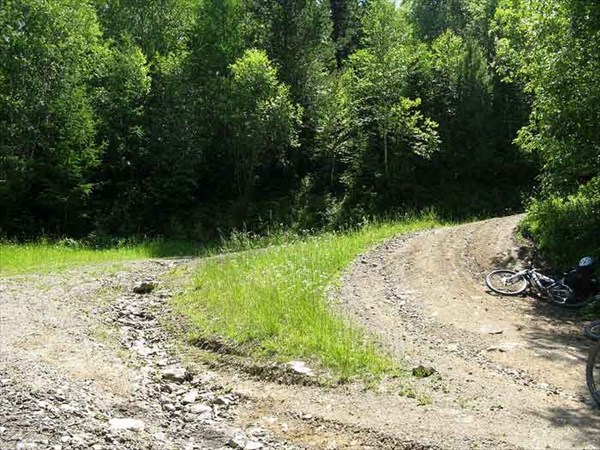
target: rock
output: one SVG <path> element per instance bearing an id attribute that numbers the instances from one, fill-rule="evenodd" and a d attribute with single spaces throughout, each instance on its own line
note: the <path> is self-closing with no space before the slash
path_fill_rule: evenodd
<path id="1" fill-rule="evenodd" d="M 197 416 L 196 415 L 191 413 L 188 413 L 183 416 L 184 421 L 189 423 L 193 422 L 197 420 Z"/>
<path id="2" fill-rule="evenodd" d="M 208 412 L 208 413 L 212 413 L 212 408 L 208 405 L 200 403 L 195 404 L 190 407 L 190 412 L 197 414 L 202 414 Z"/>
<path id="3" fill-rule="evenodd" d="M 32 442 L 33 443 L 25 443 L 21 442 L 16 445 L 16 449 L 18 450 L 33 449 L 37 448 L 37 444 Z"/>
<path id="4" fill-rule="evenodd" d="M 163 405 L 164 409 L 168 411 L 175 411 L 175 409 L 176 409 L 174 405 L 170 403 L 166 403 L 168 404 Z"/>
<path id="5" fill-rule="evenodd" d="M 161 373 L 163 381 L 164 380 L 172 381 L 180 383 L 184 382 L 187 378 L 187 372 L 185 368 L 179 367 L 173 367 L 171 368 L 163 369 Z"/>
<path id="6" fill-rule="evenodd" d="M 231 399 L 227 396 L 220 396 L 222 397 L 217 397 L 214 401 L 215 404 L 219 405 L 223 405 L 227 406 L 231 404 L 232 403 L 232 399 Z"/>
<path id="7" fill-rule="evenodd" d="M 129 418 L 114 418 L 109 421 L 109 431 L 116 432 L 124 430 L 135 430 L 135 431 L 144 429 L 145 425 L 143 421 L 137 419 Z"/>
<path id="8" fill-rule="evenodd" d="M 82 445 L 86 444 L 86 438 L 84 435 L 76 434 L 77 435 L 73 435 L 72 438 L 71 443 L 74 445 L 79 445 L 84 446 Z"/>
<path id="9" fill-rule="evenodd" d="M 151 281 L 145 281 L 138 284 L 134 287 L 133 292 L 137 294 L 148 294 L 152 292 L 156 287 L 155 283 Z"/>
<path id="10" fill-rule="evenodd" d="M 425 378 L 430 376 L 436 373 L 437 371 L 432 367 L 426 367 L 422 365 L 413 368 L 412 371 L 412 375 L 418 378 Z"/>
<path id="11" fill-rule="evenodd" d="M 314 371 L 306 365 L 306 363 L 302 361 L 291 361 L 287 363 L 287 364 L 291 370 L 297 373 L 309 376 L 314 376 Z"/>
<path id="12" fill-rule="evenodd" d="M 480 332 L 482 333 L 494 335 L 501 334 L 503 333 L 503 330 L 493 325 L 485 324 L 487 325 L 482 325 L 480 328 Z"/>
<path id="13" fill-rule="evenodd" d="M 266 436 L 267 432 L 264 428 L 259 427 L 255 427 L 245 431 L 249 434 L 248 435 L 256 438 L 257 437 L 262 437 Z"/>
<path id="14" fill-rule="evenodd" d="M 496 345 L 487 348 L 486 351 L 490 351 L 507 352 L 512 351 L 521 346 L 519 345 L 521 344 L 514 342 L 507 342 Z"/>
<path id="15" fill-rule="evenodd" d="M 190 404 L 194 403 L 197 399 L 199 395 L 199 393 L 197 389 L 193 389 L 183 396 L 182 401 L 183 404 Z"/>
<path id="16" fill-rule="evenodd" d="M 226 445 L 231 448 L 238 449 L 244 449 L 247 443 L 247 440 L 245 436 L 241 435 L 237 435 L 232 438 L 228 441 Z"/>
<path id="17" fill-rule="evenodd" d="M 256 441 L 251 440 L 247 441 L 245 447 L 244 445 L 244 450 L 258 450 L 264 447 L 265 446 L 261 443 L 257 441 Z"/>

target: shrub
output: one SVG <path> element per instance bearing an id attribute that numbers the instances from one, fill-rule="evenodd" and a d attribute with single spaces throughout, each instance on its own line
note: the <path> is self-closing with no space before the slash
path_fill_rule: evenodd
<path id="1" fill-rule="evenodd" d="M 589 183 L 581 187 L 576 194 L 563 198 L 555 195 L 541 200 L 533 200 L 529 206 L 528 213 L 523 225 L 524 229 L 531 234 L 537 246 L 552 263 L 565 265 L 572 264 L 583 256 L 588 255 L 600 257 L 600 177 L 596 177 Z"/>

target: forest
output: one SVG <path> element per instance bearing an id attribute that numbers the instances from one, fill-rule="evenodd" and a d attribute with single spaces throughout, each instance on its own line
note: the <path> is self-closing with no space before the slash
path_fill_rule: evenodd
<path id="1" fill-rule="evenodd" d="M 378 218 L 425 210 L 456 220 L 528 211 L 523 228 L 551 260 L 571 262 L 584 254 L 600 254 L 600 4 L 595 0 L 326 0 L 0 0 L 0 238 L 15 240 L 69 237 L 99 242 L 108 237 L 165 237 L 207 241 L 236 229 L 261 234 L 278 229 L 331 230 L 350 228 Z"/>

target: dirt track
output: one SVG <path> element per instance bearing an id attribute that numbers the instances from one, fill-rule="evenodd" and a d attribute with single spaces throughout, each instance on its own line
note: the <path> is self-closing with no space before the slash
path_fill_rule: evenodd
<path id="1" fill-rule="evenodd" d="M 392 240 L 358 261 L 346 275 L 342 297 L 345 309 L 373 332 L 379 334 L 396 355 L 408 359 L 412 365 L 422 364 L 434 367 L 447 387 L 444 392 L 434 392 L 432 396 L 434 417 L 424 414 L 431 433 L 492 439 L 510 446 L 529 448 L 598 448 L 600 444 L 600 413 L 593 409 L 585 386 L 584 369 L 588 343 L 580 335 L 582 325 L 573 313 L 530 298 L 499 297 L 486 292 L 483 281 L 484 274 L 493 267 L 518 265 L 521 250 L 514 240 L 513 233 L 520 217 L 515 216 L 420 233 L 411 237 Z"/>
<path id="2" fill-rule="evenodd" d="M 346 315 L 380 338 L 381 344 L 409 368 L 422 365 L 436 369 L 434 376 L 383 381 L 378 391 L 366 390 L 359 384 L 328 388 L 265 382 L 227 367 L 215 371 L 193 361 L 193 349 L 179 353 L 154 318 L 163 311 L 170 292 L 162 289 L 149 296 L 133 295 L 130 290 L 138 280 L 157 277 L 174 265 L 189 265 L 191 261 L 135 263 L 112 269 L 99 268 L 41 277 L 16 277 L 3 280 L 0 301 L 0 449 L 35 443 L 38 448 L 160 448 L 217 448 L 227 445 L 239 448 L 452 448 L 600 448 L 600 411 L 592 407 L 584 382 L 584 365 L 588 344 L 580 335 L 581 324 L 574 314 L 530 298 L 505 298 L 486 293 L 482 276 L 492 267 L 518 264 L 521 251 L 512 235 L 520 216 L 515 216 L 424 232 L 393 239 L 357 259 L 344 274 L 337 305 Z M 165 366 L 187 366 L 195 376 L 176 385 L 160 379 Z M 144 430 L 111 431 L 110 419 L 126 417 L 144 421 Z M 181 399 L 192 392 L 201 394 L 195 409 Z"/>

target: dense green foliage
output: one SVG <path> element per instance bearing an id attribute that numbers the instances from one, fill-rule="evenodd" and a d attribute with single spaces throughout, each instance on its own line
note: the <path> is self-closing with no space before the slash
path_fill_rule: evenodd
<path id="1" fill-rule="evenodd" d="M 598 139 L 599 7 L 593 0 L 533 2 L 513 0 L 413 0 L 400 3 L 389 0 L 85 0 L 3 0 L 0 17 L 0 234 L 10 237 L 122 235 L 154 235 L 206 239 L 235 228 L 262 232 L 275 224 L 296 228 L 343 227 L 361 222 L 363 218 L 431 207 L 451 216 L 500 213 L 519 209 L 540 167 L 539 185 L 529 218 L 532 232 L 547 251 L 562 251 L 563 230 L 576 230 L 567 224 L 577 219 L 581 251 L 598 248 Z"/>
<path id="2" fill-rule="evenodd" d="M 556 0 L 541 2 L 509 0 L 501 2 L 496 15 L 496 23 L 502 37 L 498 43 L 500 59 L 506 79 L 518 80 L 532 97 L 532 112 L 528 124 L 519 131 L 517 141 L 522 150 L 536 155 L 541 163 L 541 171 L 538 197 L 531 202 L 526 226 L 542 248 L 557 262 L 572 263 L 584 254 L 590 253 L 600 257 L 600 134 L 598 130 L 600 117 L 600 4 L 590 0 Z"/>

